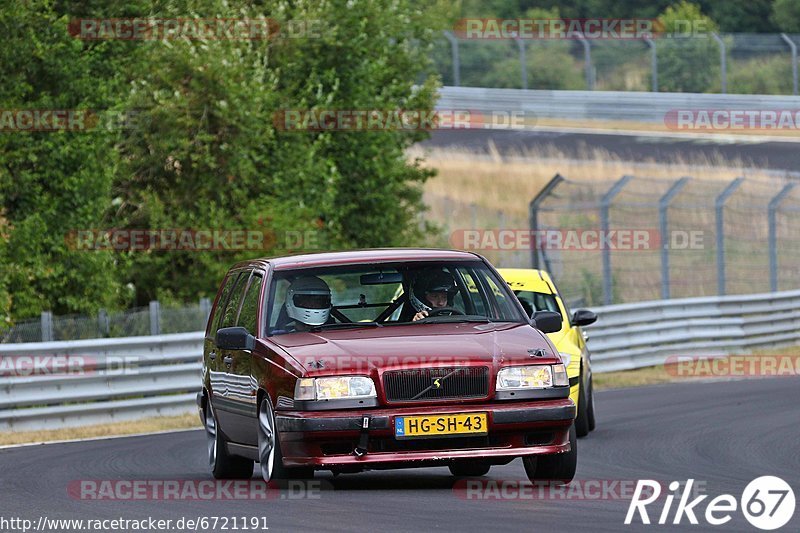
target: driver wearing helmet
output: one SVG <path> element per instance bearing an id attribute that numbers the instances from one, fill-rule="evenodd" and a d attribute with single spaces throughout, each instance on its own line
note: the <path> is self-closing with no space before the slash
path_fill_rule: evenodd
<path id="1" fill-rule="evenodd" d="M 411 291 L 410 300 L 413 307 L 417 311 L 412 320 L 417 321 L 427 317 L 430 312 L 438 308 L 442 308 L 452 306 L 452 297 L 457 291 L 457 286 L 451 274 L 441 270 L 437 270 L 427 275 L 423 273 L 417 279 L 423 278 L 421 282 L 417 282 L 418 287 Z"/>
<path id="2" fill-rule="evenodd" d="M 289 331 L 307 331 L 313 326 L 318 326 L 328 322 L 331 309 L 331 292 L 326 282 L 315 276 L 304 276 L 293 280 L 287 291 L 285 306 L 287 315 L 292 321 L 286 324 L 285 328 Z"/>

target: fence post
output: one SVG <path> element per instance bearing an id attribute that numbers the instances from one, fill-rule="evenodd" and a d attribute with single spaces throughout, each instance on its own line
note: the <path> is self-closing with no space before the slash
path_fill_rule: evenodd
<path id="1" fill-rule="evenodd" d="M 723 39 L 716 33 L 712 33 L 712 36 L 718 44 L 720 48 L 720 55 L 721 77 L 721 92 L 726 95 L 727 91 L 727 66 L 726 47 Z"/>
<path id="2" fill-rule="evenodd" d="M 607 235 L 609 230 L 609 216 L 610 206 L 613 199 L 634 176 L 627 175 L 618 180 L 604 196 L 601 200 L 601 208 L 600 212 L 601 226 L 601 235 Z M 610 251 L 607 246 L 601 249 L 602 255 L 603 277 L 604 305 L 611 305 L 613 288 L 610 258 Z"/>
<path id="3" fill-rule="evenodd" d="M 793 91 L 793 95 L 798 95 L 798 53 L 796 44 L 792 40 L 786 33 L 782 33 L 781 36 L 783 40 L 787 43 L 791 50 L 792 62 Z"/>
<path id="4" fill-rule="evenodd" d="M 565 178 L 559 174 L 556 174 L 529 203 L 529 224 L 531 231 L 531 264 L 533 269 L 540 269 L 539 246 L 540 240 L 537 235 L 538 227 L 538 213 L 540 205 Z"/>
<path id="5" fill-rule="evenodd" d="M 453 68 L 453 80 L 454 86 L 459 87 L 460 85 L 460 61 L 458 40 L 451 31 L 444 31 L 444 34 L 450 43 L 451 47 Z"/>
<path id="6" fill-rule="evenodd" d="M 98 312 L 98 331 L 101 336 L 110 336 L 110 326 L 108 314 L 106 310 L 101 308 Z"/>
<path id="7" fill-rule="evenodd" d="M 770 290 L 777 293 L 778 287 L 777 229 L 776 224 L 776 215 L 778 207 L 783 200 L 791 191 L 795 185 L 791 183 L 783 187 L 779 193 L 771 199 L 768 205 L 768 241 L 769 253 L 770 275 Z"/>
<path id="8" fill-rule="evenodd" d="M 160 303 L 157 301 L 150 301 L 149 304 L 150 331 L 150 335 L 160 335 Z"/>
<path id="9" fill-rule="evenodd" d="M 41 319 L 41 331 L 42 341 L 45 342 L 54 341 L 53 328 L 53 316 L 51 311 L 42 311 L 40 321 Z"/>
<path id="10" fill-rule="evenodd" d="M 658 92 L 658 69 L 657 48 L 655 42 L 647 36 L 643 37 L 645 43 L 650 47 L 651 53 L 651 85 L 652 83 L 651 92 Z"/>
<path id="11" fill-rule="evenodd" d="M 659 217 L 660 229 L 661 253 L 662 299 L 670 299 L 670 294 L 669 254 L 668 221 L 668 210 L 669 204 L 672 200 L 688 182 L 689 177 L 682 177 L 670 187 L 666 193 L 659 199 Z"/>
<path id="12" fill-rule="evenodd" d="M 578 39 L 582 44 L 584 49 L 585 67 L 585 75 L 587 87 L 587 90 L 594 90 L 594 82 L 592 66 L 591 51 L 591 46 L 589 42 L 582 34 L 578 34 Z"/>
<path id="13" fill-rule="evenodd" d="M 727 200 L 743 182 L 744 178 L 738 177 L 729 184 L 715 200 L 716 237 L 717 255 L 718 287 L 718 295 L 724 295 L 726 283 L 725 276 L 724 239 L 724 222 L 723 218 L 724 210 L 724 205 Z"/>
<path id="14" fill-rule="evenodd" d="M 521 73 L 522 89 L 527 90 L 528 88 L 527 70 L 526 57 L 526 48 L 525 41 L 518 37 L 514 37 L 519 50 L 520 72 Z"/>

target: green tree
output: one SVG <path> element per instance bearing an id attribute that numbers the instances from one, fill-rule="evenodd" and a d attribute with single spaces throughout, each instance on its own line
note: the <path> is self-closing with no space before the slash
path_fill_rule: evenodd
<path id="1" fill-rule="evenodd" d="M 103 113 L 115 105 L 120 89 L 116 73 L 124 70 L 124 54 L 120 54 L 121 43 L 100 43 L 88 46 L 67 33 L 68 17 L 55 11 L 51 2 L 12 0 L 0 5 L 0 30 L 4 35 L 0 51 L 0 62 L 3 66 L 3 82 L 0 86 L 0 110 L 5 110 L 6 130 L 0 134 L 0 212 L 3 222 L 0 232 L 0 259 L 4 280 L 0 282 L 0 313 L 7 311 L 16 319 L 35 316 L 48 308 L 55 313 L 91 312 L 102 306 L 116 306 L 124 297 L 115 276 L 115 258 L 110 253 L 73 250 L 69 244 L 69 231 L 96 228 L 108 199 L 114 167 L 113 148 L 115 132 L 102 126 L 93 128 L 87 119 L 84 131 L 21 131 L 17 111 L 56 110 L 93 110 Z M 8 296 L 4 296 L 2 282 L 7 286 Z"/>
<path id="2" fill-rule="evenodd" d="M 707 16 L 703 14 L 697 5 L 683 1 L 666 9 L 658 18 L 667 34 L 672 34 L 673 38 L 661 39 L 658 44 L 659 78 L 660 90 L 670 92 L 705 92 L 718 88 L 719 72 L 719 50 L 717 44 L 710 34 L 718 29 L 714 22 Z M 686 21 L 692 21 L 692 30 L 687 29 Z M 694 34 L 694 29 L 701 30 L 698 35 Z M 685 35 L 688 31 L 692 35 Z"/>
<path id="3" fill-rule="evenodd" d="M 796 0 L 775 0 L 773 6 L 772 20 L 783 32 L 792 33 L 800 33 L 800 3 Z"/>

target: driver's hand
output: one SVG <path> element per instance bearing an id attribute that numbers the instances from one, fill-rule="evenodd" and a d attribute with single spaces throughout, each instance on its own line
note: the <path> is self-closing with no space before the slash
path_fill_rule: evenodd
<path id="1" fill-rule="evenodd" d="M 413 318 L 412 321 L 417 321 L 425 318 L 428 317 L 428 311 L 424 310 L 423 310 L 416 313 Z"/>

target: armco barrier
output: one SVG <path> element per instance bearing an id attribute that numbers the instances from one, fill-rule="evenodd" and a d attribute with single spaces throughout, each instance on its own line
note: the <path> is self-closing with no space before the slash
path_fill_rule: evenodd
<path id="1" fill-rule="evenodd" d="M 745 95 L 731 94 L 626 92 L 622 91 L 583 91 L 500 89 L 465 87 L 441 87 L 436 108 L 440 110 L 470 110 L 489 114 L 493 112 L 524 112 L 526 117 L 577 120 L 596 120 L 664 123 L 668 113 L 675 110 L 797 110 L 797 96 Z"/>
<path id="2" fill-rule="evenodd" d="M 18 431 L 84 425 L 186 413 L 195 410 L 195 394 L 199 388 L 203 333 L 198 332 L 156 336 L 0 345 L 1 368 L 0 381 L 0 431 Z M 800 290 L 762 294 L 652 301 L 593 308 L 600 318 L 597 323 L 587 328 L 594 372 L 599 373 L 662 364 L 667 356 L 720 354 L 769 347 L 800 344 Z M 84 365 L 75 372 L 23 376 L 9 375 L 9 369 L 18 368 L 19 358 L 43 357 L 49 355 L 67 356 Z"/>

